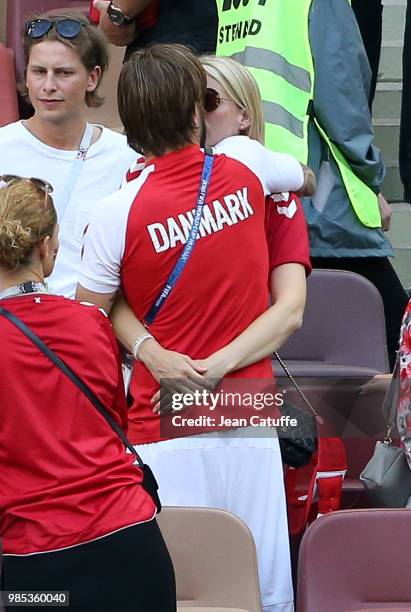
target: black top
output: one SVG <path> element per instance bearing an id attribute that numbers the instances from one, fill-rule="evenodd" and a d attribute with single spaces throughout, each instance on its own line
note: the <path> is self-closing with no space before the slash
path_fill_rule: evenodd
<path id="1" fill-rule="evenodd" d="M 160 0 L 159 18 L 155 26 L 137 34 L 135 39 L 127 49 L 127 56 L 137 49 L 156 42 L 171 43 L 181 43 L 189 46 L 197 53 L 214 53 L 216 48 L 217 18 L 216 0 Z"/>

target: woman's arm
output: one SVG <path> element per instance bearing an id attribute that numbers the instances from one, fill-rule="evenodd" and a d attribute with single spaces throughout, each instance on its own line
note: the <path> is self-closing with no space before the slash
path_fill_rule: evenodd
<path id="1" fill-rule="evenodd" d="M 264 312 L 231 342 L 205 359 L 193 361 L 196 366 L 205 366 L 210 388 L 228 373 L 247 366 L 269 356 L 283 344 L 291 334 L 301 326 L 306 297 L 306 268 L 301 264 L 288 263 L 279 266 L 271 271 L 271 291 L 273 305 Z M 160 395 L 158 391 L 152 398 L 155 413 L 160 411 Z M 170 399 L 165 397 L 162 401 L 161 411 L 169 409 Z"/>
<path id="2" fill-rule="evenodd" d="M 254 363 L 270 355 L 282 345 L 292 333 L 301 326 L 306 296 L 306 274 L 304 266 L 300 264 L 286 263 L 272 270 L 271 277 L 271 291 L 273 305 L 261 315 L 230 343 L 204 360 L 197 360 L 197 363 L 207 368 L 207 377 L 219 379 L 228 373 Z"/>
<path id="3" fill-rule="evenodd" d="M 199 384 L 207 383 L 203 374 L 207 373 L 207 377 L 219 379 L 228 373 L 256 362 L 272 354 L 301 325 L 306 296 L 306 274 L 304 266 L 300 264 L 289 263 L 276 267 L 271 274 L 271 289 L 273 305 L 262 314 L 231 342 L 203 360 L 193 360 L 189 356 L 165 349 L 153 338 L 146 341 L 140 347 L 138 356 L 157 380 L 161 378 L 190 378 Z M 118 297 L 111 313 L 111 317 L 116 336 L 131 353 L 136 339 L 147 333 L 146 328 L 135 316 L 122 295 Z"/>

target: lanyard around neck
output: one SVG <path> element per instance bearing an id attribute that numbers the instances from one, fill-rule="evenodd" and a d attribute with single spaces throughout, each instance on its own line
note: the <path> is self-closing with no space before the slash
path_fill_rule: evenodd
<path id="1" fill-rule="evenodd" d="M 145 317 L 144 322 L 146 326 L 152 324 L 170 293 L 181 275 L 189 259 L 195 245 L 197 238 L 202 215 L 211 175 L 214 159 L 213 155 L 206 153 L 203 166 L 201 179 L 195 214 L 188 238 L 183 250 L 173 270 L 169 276 L 163 289 Z"/>
<path id="2" fill-rule="evenodd" d="M 32 293 L 48 293 L 46 286 L 42 283 L 37 281 L 27 281 L 11 287 L 10 287 L 0 292 L 0 300 L 11 297 L 26 295 Z"/>
<path id="3" fill-rule="evenodd" d="M 83 163 L 85 160 L 92 141 L 93 131 L 93 124 L 87 123 L 76 157 L 72 163 L 71 171 L 66 181 L 61 199 L 58 206 L 58 211 L 60 222 L 63 218 L 67 207 L 69 203 L 83 167 Z"/>

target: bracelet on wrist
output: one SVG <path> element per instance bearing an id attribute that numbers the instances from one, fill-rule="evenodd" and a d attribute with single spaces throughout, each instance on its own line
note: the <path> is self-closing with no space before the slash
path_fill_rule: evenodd
<path id="1" fill-rule="evenodd" d="M 141 346 L 146 340 L 150 339 L 154 339 L 154 336 L 150 333 L 146 333 L 136 339 L 133 346 L 132 353 L 135 359 L 139 361 L 138 352 Z"/>

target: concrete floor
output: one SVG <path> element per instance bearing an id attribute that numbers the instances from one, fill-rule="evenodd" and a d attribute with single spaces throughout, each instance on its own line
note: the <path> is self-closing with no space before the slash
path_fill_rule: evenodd
<path id="1" fill-rule="evenodd" d="M 402 282 L 406 288 L 411 287 L 411 204 L 393 204 L 393 214 L 392 225 L 388 235 L 395 251 L 395 257 L 392 262 Z"/>

